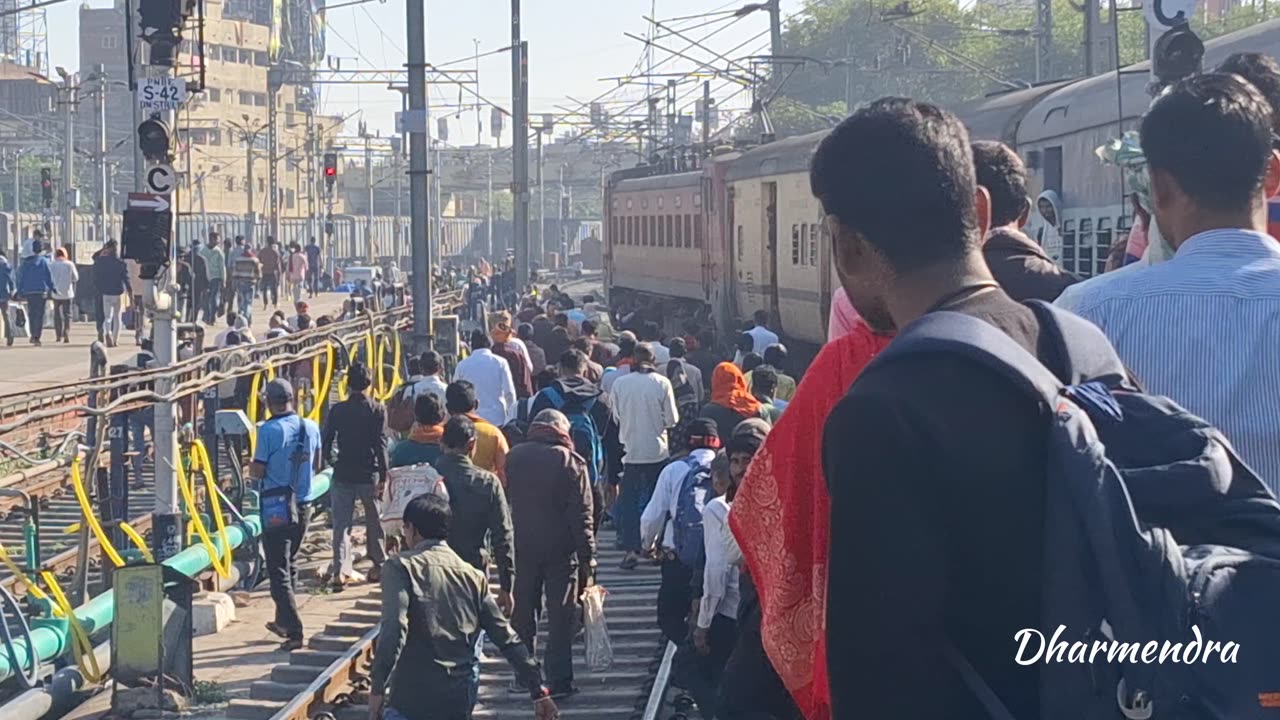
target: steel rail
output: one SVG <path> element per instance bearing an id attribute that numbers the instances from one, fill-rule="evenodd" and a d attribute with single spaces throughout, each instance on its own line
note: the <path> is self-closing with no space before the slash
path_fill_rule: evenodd
<path id="1" fill-rule="evenodd" d="M 320 707 L 331 703 L 341 694 L 346 692 L 354 676 L 360 673 L 362 665 L 371 660 L 380 625 L 376 625 L 332 663 L 300 693 L 283 708 L 272 716 L 270 720 L 309 720 L 314 712 L 318 712 Z"/>

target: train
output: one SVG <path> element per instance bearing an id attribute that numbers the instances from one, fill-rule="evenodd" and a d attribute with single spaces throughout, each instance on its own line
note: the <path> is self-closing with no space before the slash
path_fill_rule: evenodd
<path id="1" fill-rule="evenodd" d="M 660 318 L 668 332 L 683 332 L 690 324 L 730 331 L 758 310 L 768 311 L 776 331 L 810 355 L 825 342 L 833 293 L 839 285 L 831 266 L 831 249 L 819 203 L 810 193 L 808 173 L 811 156 L 827 130 L 708 157 L 695 169 L 665 173 L 659 164 L 616 171 L 607 182 L 605 201 L 605 281 L 611 304 L 623 312 L 643 310 L 647 317 Z M 1055 82 L 987 97 L 953 108 L 975 139 L 1000 140 L 1017 150 L 1028 168 L 1031 197 L 1046 200 L 1053 210 L 1044 214 L 1034 208 L 1026 231 L 1045 245 L 1065 269 L 1085 278 L 1102 272 L 1111 244 L 1128 233 L 1132 217 L 1120 169 L 1101 164 L 1095 149 L 1137 126 L 1150 103 L 1148 62 L 1082 80 Z M 1205 42 L 1204 68 L 1212 68 L 1232 53 L 1250 51 L 1280 56 L 1280 20 L 1264 22 Z"/>

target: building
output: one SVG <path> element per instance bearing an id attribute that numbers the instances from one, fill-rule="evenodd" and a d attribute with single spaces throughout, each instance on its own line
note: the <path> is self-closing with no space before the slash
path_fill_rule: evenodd
<path id="1" fill-rule="evenodd" d="M 284 7 L 269 0 L 204 0 L 205 24 L 202 46 L 195 32 L 189 29 L 178 53 L 178 74 L 196 88 L 203 81 L 203 91 L 189 95 L 188 103 L 179 111 L 174 165 L 180 177 L 176 206 L 180 213 L 268 217 L 271 210 L 268 117 L 268 73 L 271 61 L 273 7 Z M 283 220 L 324 214 L 323 192 L 312 192 L 323 183 L 315 166 L 319 149 L 340 130 L 341 119 L 315 116 L 315 98 L 311 86 L 292 84 L 285 78 L 276 95 L 278 213 Z M 116 198 L 133 187 L 133 136 L 136 128 L 132 97 L 127 88 L 126 25 L 122 1 L 112 8 L 80 8 L 80 40 L 82 76 L 102 65 L 108 78 L 107 117 L 109 160 L 122 177 L 115 189 Z M 281 10 L 279 21 L 289 27 L 287 12 Z M 93 110 L 90 104 L 82 103 L 80 114 Z M 293 42 L 288 47 L 314 44 Z"/>

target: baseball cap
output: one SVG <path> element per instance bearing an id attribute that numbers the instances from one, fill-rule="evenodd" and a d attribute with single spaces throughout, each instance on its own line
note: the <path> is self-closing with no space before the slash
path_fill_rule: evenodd
<path id="1" fill-rule="evenodd" d="M 720 446 L 717 422 L 709 418 L 696 418 L 689 423 L 686 429 L 689 447 L 716 449 Z"/>
<path id="2" fill-rule="evenodd" d="M 292 402 L 294 397 L 294 392 L 290 383 L 286 380 L 282 378 L 276 378 L 267 383 L 265 392 L 268 402 L 280 404 L 278 403 Z"/>

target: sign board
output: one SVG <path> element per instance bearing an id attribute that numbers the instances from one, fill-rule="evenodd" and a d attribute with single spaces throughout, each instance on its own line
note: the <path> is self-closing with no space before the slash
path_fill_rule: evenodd
<path id="1" fill-rule="evenodd" d="M 149 192 L 164 195 L 170 194 L 175 188 L 177 184 L 177 174 L 173 167 L 167 164 L 161 164 L 147 168 L 145 176 L 145 183 Z"/>
<path id="2" fill-rule="evenodd" d="M 159 565 L 124 566 L 115 571 L 113 577 L 113 591 L 116 608 L 128 608 L 127 612 L 118 613 L 112 625 L 113 678 L 126 683 L 159 674 L 163 663 L 162 635 L 164 624 L 164 589 L 163 566 Z"/>
<path id="3" fill-rule="evenodd" d="M 504 116 L 503 111 L 499 108 L 495 107 L 491 109 L 490 126 L 491 135 L 496 138 L 500 138 L 504 124 Z"/>
<path id="4" fill-rule="evenodd" d="M 180 78 L 168 77 L 140 77 L 137 89 L 137 98 L 140 109 L 147 112 L 171 111 L 176 110 L 186 102 L 187 94 L 186 81 Z"/>
<path id="5" fill-rule="evenodd" d="M 415 133 L 425 133 L 427 128 L 427 114 L 425 110 L 410 110 L 395 113 L 395 119 L 396 131 L 398 134 Z"/>
<path id="6" fill-rule="evenodd" d="M 148 193 L 128 193 L 128 208 L 150 210 L 157 213 L 168 211 L 171 207 L 169 198 L 162 194 Z M 150 174 L 148 174 L 148 181 L 150 181 Z"/>

